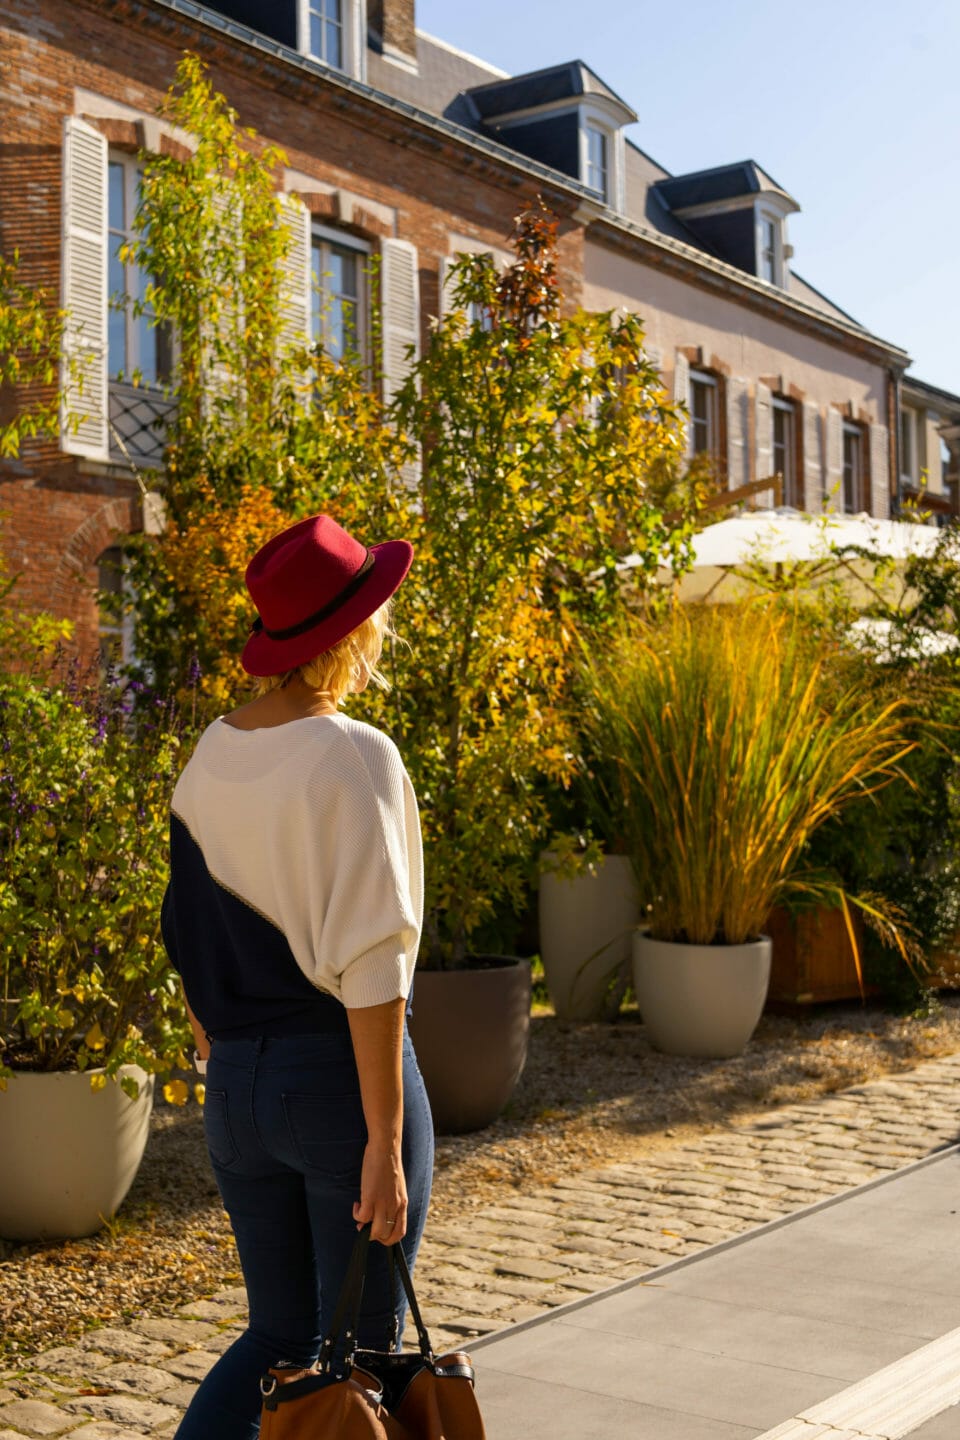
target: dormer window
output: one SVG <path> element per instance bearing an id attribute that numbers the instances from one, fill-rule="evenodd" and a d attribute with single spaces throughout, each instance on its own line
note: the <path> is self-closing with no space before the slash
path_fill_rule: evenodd
<path id="1" fill-rule="evenodd" d="M 793 253 L 786 241 L 786 217 L 800 209 L 795 200 L 752 160 L 656 181 L 652 188 L 677 219 L 682 221 L 695 241 L 701 242 L 710 252 L 771 286 L 787 287 L 787 262 Z"/>
<path id="2" fill-rule="evenodd" d="M 606 200 L 608 196 L 608 144 L 606 132 L 594 123 L 588 123 L 585 128 L 586 152 L 586 170 L 585 181 L 589 188 L 596 191 Z"/>
<path id="3" fill-rule="evenodd" d="M 502 144 L 572 178 L 598 198 L 601 203 L 622 213 L 624 206 L 625 142 L 623 128 L 637 120 L 637 115 L 580 60 L 470 88 L 464 94 L 483 130 Z"/>
<path id="4" fill-rule="evenodd" d="M 363 80 L 365 44 L 365 6 L 353 0 L 297 0 L 298 48 L 303 55 Z M 359 43 L 362 31 L 364 44 Z"/>

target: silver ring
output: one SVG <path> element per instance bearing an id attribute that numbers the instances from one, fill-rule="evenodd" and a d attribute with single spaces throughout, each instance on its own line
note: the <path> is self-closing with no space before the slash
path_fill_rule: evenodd
<path id="1" fill-rule="evenodd" d="M 387 1218 L 386 1223 L 392 1227 L 396 1224 L 396 1219 L 391 1219 Z"/>

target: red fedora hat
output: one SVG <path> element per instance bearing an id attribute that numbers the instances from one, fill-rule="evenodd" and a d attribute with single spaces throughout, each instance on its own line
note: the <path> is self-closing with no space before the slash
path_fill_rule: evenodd
<path id="1" fill-rule="evenodd" d="M 369 617 L 394 593 L 406 575 L 413 558 L 413 546 L 399 539 L 365 548 L 328 515 L 310 516 L 272 538 L 255 555 L 246 569 L 246 585 L 259 614 L 240 658 L 245 671 L 256 676 L 270 676 L 291 670 L 333 647 Z"/>

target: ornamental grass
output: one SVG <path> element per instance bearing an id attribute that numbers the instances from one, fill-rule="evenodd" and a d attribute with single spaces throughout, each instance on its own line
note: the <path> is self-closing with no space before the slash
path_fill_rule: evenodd
<path id="1" fill-rule="evenodd" d="M 876 791 L 901 777 L 900 763 L 915 744 L 905 705 L 865 695 L 830 644 L 810 632 L 801 612 L 787 613 L 773 601 L 734 606 L 672 608 L 660 622 L 625 617 L 608 642 L 584 658 L 586 730 L 595 752 L 608 760 L 605 796 L 633 861 L 653 938 L 704 944 L 735 944 L 757 938 L 773 905 L 794 898 L 840 905 L 857 904 L 907 960 L 911 951 L 897 912 L 875 896 L 846 894 L 837 878 L 805 868 L 804 847 L 820 826 L 854 806 L 870 806 Z"/>

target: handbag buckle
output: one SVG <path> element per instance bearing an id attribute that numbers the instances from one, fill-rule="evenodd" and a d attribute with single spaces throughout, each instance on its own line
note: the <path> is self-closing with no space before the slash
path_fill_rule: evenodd
<path id="1" fill-rule="evenodd" d="M 262 1396 L 266 1399 L 273 1395 L 279 1386 L 276 1377 L 272 1375 L 261 1376 L 260 1383 L 260 1388 Z"/>

